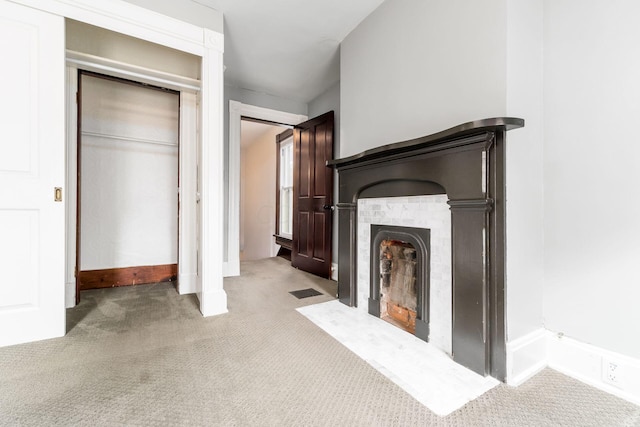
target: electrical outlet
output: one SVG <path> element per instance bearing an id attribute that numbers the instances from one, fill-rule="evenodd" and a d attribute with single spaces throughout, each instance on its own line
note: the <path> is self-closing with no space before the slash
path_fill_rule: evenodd
<path id="1" fill-rule="evenodd" d="M 616 386 L 620 386 L 621 375 L 621 371 L 619 363 L 611 360 L 603 359 L 602 368 L 602 379 L 605 383 Z"/>

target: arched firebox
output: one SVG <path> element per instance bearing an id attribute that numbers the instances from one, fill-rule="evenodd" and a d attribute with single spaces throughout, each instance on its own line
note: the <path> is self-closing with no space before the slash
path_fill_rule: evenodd
<path id="1" fill-rule="evenodd" d="M 524 120 L 516 118 L 493 118 L 466 123 L 430 136 L 380 147 L 349 157 L 328 162 L 339 172 L 339 201 L 337 205 L 339 226 L 338 259 L 339 300 L 350 306 L 371 303 L 366 301 L 357 301 L 357 201 L 361 198 L 446 194 L 451 212 L 452 290 L 452 356 L 455 361 L 482 375 L 489 375 L 504 381 L 506 370 L 504 287 L 505 281 L 505 181 L 504 164 L 506 131 L 524 126 Z M 418 311 L 428 311 L 424 296 Z"/>

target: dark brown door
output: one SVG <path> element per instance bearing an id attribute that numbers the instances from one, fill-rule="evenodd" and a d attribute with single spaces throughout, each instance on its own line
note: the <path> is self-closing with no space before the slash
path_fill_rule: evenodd
<path id="1" fill-rule="evenodd" d="M 327 161 L 333 158 L 333 139 L 334 115 L 332 111 L 296 126 L 294 130 L 293 205 L 293 223 L 292 266 L 328 279 L 331 273 L 331 253 L 333 186 L 333 170 L 325 165 Z"/>

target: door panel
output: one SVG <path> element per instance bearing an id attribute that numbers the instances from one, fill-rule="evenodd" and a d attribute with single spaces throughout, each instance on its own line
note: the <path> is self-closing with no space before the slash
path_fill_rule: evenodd
<path id="1" fill-rule="evenodd" d="M 294 178 L 292 266 L 329 279 L 331 271 L 331 244 L 332 218 L 333 170 L 325 165 L 327 161 L 333 158 L 333 111 L 296 126 L 294 133 Z"/>
<path id="2" fill-rule="evenodd" d="M 0 248 L 0 268 L 4 275 L 0 285 L 0 346 L 60 336 L 65 334 L 65 280 L 64 203 L 54 201 L 54 188 L 64 186 L 64 25 L 63 18 L 5 1 L 0 0 L 0 56 L 9 60 L 0 70 L 0 77 L 5 83 L 3 90 L 3 101 L 0 105 L 0 180 L 0 234 L 2 241 Z"/>

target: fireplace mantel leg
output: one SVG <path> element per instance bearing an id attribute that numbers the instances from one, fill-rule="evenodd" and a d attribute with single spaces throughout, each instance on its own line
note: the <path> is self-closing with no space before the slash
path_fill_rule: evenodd
<path id="1" fill-rule="evenodd" d="M 448 201 L 452 214 L 452 232 L 453 322 L 455 329 L 452 338 L 452 353 L 455 361 L 478 373 L 486 375 L 490 373 L 490 345 L 488 333 L 489 321 L 489 295 L 488 270 L 489 266 L 488 251 L 488 237 L 489 213 L 492 207 L 492 202 L 489 198 L 475 200 L 452 200 Z"/>
<path id="2" fill-rule="evenodd" d="M 357 275 L 356 260 L 357 252 L 356 244 L 357 228 L 356 203 L 339 203 L 336 205 L 338 213 L 338 227 L 339 231 L 338 248 L 338 295 L 341 302 L 349 306 L 357 306 Z"/>

